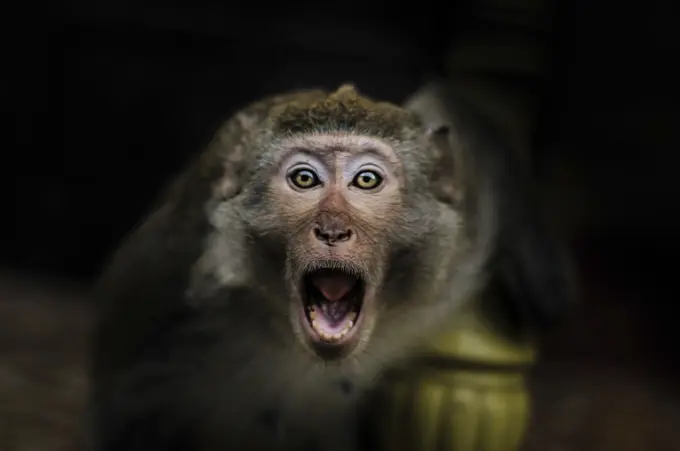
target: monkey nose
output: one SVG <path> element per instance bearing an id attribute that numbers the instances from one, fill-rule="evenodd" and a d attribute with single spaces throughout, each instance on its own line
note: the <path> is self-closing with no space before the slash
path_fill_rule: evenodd
<path id="1" fill-rule="evenodd" d="M 334 244 L 348 241 L 352 238 L 353 234 L 352 229 L 343 227 L 341 228 L 334 227 L 330 228 L 315 226 L 313 230 L 313 233 L 316 239 L 328 245 L 334 245 Z"/>

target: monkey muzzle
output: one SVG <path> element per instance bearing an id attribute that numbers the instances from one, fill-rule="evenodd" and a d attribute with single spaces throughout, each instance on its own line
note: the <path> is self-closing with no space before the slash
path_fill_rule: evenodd
<path id="1" fill-rule="evenodd" d="M 302 290 L 302 297 L 304 304 L 304 312 L 308 326 L 307 330 L 312 340 L 320 344 L 331 345 L 342 345 L 347 344 L 354 334 L 361 313 L 365 292 L 365 284 L 360 277 L 341 270 L 333 269 L 322 269 L 307 274 L 303 277 Z"/>

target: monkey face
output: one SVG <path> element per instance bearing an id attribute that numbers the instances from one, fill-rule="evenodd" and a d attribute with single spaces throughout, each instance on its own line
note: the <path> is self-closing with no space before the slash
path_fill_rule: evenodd
<path id="1" fill-rule="evenodd" d="M 265 195 L 268 210 L 274 212 L 273 217 L 260 219 L 258 227 L 263 234 L 285 243 L 287 285 L 291 302 L 291 313 L 294 327 L 299 337 L 317 353 L 327 358 L 347 355 L 362 341 L 367 339 L 372 328 L 391 245 L 399 234 L 400 218 L 404 213 L 402 164 L 395 151 L 387 144 L 374 138 L 343 133 L 345 134 L 311 135 L 289 139 L 283 144 L 280 156 L 269 175 L 269 185 Z"/>

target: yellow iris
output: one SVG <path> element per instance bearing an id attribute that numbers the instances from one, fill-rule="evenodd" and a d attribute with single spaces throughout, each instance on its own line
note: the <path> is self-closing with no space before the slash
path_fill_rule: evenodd
<path id="1" fill-rule="evenodd" d="M 364 190 L 368 190 L 373 189 L 380 185 L 382 181 L 382 177 L 374 171 L 362 171 L 354 178 L 353 184 L 357 187 Z"/>
<path id="2" fill-rule="evenodd" d="M 308 189 L 313 187 L 318 184 L 318 179 L 315 173 L 310 170 L 305 169 L 301 169 L 293 173 L 290 178 L 293 184 L 298 187 L 304 189 Z"/>

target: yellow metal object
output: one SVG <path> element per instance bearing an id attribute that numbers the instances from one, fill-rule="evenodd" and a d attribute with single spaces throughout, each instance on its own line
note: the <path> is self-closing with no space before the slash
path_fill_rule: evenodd
<path id="1" fill-rule="evenodd" d="M 490 329 L 471 311 L 449 332 L 431 341 L 432 359 L 410 366 L 386 383 L 381 414 L 377 416 L 381 445 L 390 451 L 515 451 L 519 447 L 528 421 L 529 409 L 529 396 L 526 386 L 526 371 L 535 358 L 531 342 L 517 343 Z"/>

